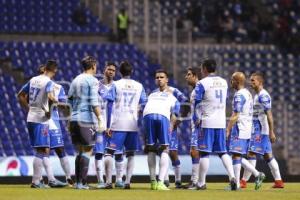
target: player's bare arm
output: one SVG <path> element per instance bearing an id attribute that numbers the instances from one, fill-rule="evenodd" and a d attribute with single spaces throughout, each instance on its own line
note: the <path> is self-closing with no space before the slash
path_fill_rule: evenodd
<path id="1" fill-rule="evenodd" d="M 20 103 L 22 107 L 26 109 L 26 111 L 29 111 L 29 106 L 27 98 L 27 94 L 25 92 L 21 92 L 17 94 L 19 102 Z"/>
<path id="2" fill-rule="evenodd" d="M 266 112 L 267 117 L 269 128 L 269 135 L 271 143 L 275 143 L 276 139 L 276 136 L 274 132 L 274 124 L 272 112 L 273 111 L 269 110 L 267 111 Z"/>
<path id="3" fill-rule="evenodd" d="M 98 130 L 99 132 L 103 132 L 104 131 L 103 128 L 103 123 L 102 125 L 103 121 L 101 114 L 101 111 L 99 106 L 93 106 L 93 110 L 98 120 Z"/>
<path id="4" fill-rule="evenodd" d="M 176 114 L 172 114 L 170 120 L 170 132 L 171 132 L 177 127 L 180 122 L 178 119 L 175 115 Z"/>
<path id="5" fill-rule="evenodd" d="M 230 134 L 231 130 L 233 126 L 237 121 L 239 116 L 239 113 L 235 112 L 233 112 L 230 118 L 226 131 L 226 137 L 228 138 Z"/>

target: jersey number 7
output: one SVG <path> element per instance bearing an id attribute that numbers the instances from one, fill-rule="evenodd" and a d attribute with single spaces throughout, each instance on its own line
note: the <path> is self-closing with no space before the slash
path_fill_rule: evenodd
<path id="1" fill-rule="evenodd" d="M 124 100 L 124 106 L 126 107 L 130 107 L 133 101 L 135 94 L 136 93 L 130 92 L 123 92 Z"/>

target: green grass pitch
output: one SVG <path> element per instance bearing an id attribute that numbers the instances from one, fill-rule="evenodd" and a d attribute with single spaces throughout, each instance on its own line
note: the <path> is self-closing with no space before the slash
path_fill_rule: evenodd
<path id="1" fill-rule="evenodd" d="M 272 183 L 264 183 L 261 189 L 257 191 L 254 190 L 254 184 L 249 184 L 247 189 L 236 191 L 227 191 L 223 189 L 227 186 L 227 183 L 207 183 L 208 189 L 204 191 L 195 191 L 191 190 L 175 189 L 171 187 L 171 191 L 151 191 L 149 188 L 149 184 L 132 184 L 132 189 L 130 190 L 117 189 L 107 190 L 76 190 L 72 188 L 48 189 L 32 189 L 27 185 L 0 185 L 0 199 L 3 200 L 79 200 L 144 200 L 150 199 L 157 200 L 209 200 L 213 199 L 222 200 L 254 200 L 258 199 L 267 200 L 293 200 L 300 199 L 300 183 L 286 183 L 284 189 L 271 189 Z"/>

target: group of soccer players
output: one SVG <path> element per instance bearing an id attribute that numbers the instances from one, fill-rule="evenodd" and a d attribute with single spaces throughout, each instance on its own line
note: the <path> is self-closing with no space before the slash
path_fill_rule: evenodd
<path id="1" fill-rule="evenodd" d="M 125 61 L 121 62 L 119 69 L 122 78 L 114 82 L 117 66 L 113 63 L 107 63 L 104 69 L 104 79 L 98 80 L 95 76 L 97 72 L 97 62 L 93 57 L 87 56 L 80 61 L 84 71 L 72 81 L 67 97 L 64 93 L 63 88 L 52 80 L 57 70 L 57 63 L 52 60 L 48 61 L 41 74 L 33 78 L 23 86 L 18 95 L 21 105 L 28 109 L 27 123 L 32 146 L 37 151 L 33 164 L 33 175 L 31 187 L 36 188 L 42 188 L 46 187 L 41 180 L 43 164 L 48 176 L 50 187 L 61 187 L 67 185 L 54 178 L 48 156 L 51 148 L 56 149 L 57 154 L 61 160 L 68 184 L 73 184 L 70 174 L 70 168 L 64 152 L 62 135 L 58 119 L 58 108 L 71 111 L 68 127 L 75 148 L 77 152 L 75 163 L 75 180 L 74 189 L 90 189 L 87 179 L 90 157 L 94 152 L 95 158 L 95 166 L 98 183 L 96 188 L 112 189 L 113 156 L 115 160 L 116 176 L 115 187 L 129 189 L 134 167 L 134 154 L 140 149 L 138 129 L 138 121 L 141 117 L 145 136 L 145 152 L 147 156 L 151 185 L 151 190 L 169 190 L 168 176 L 169 158 L 171 158 L 175 174 L 175 187 L 180 188 L 204 190 L 206 186 L 206 176 L 209 166 L 209 155 L 213 153 L 219 155 L 229 175 L 230 191 L 245 187 L 252 173 L 255 177 L 255 189 L 259 189 L 265 177 L 264 173 L 255 170 L 256 160 L 256 154 L 263 155 L 270 168 L 275 180 L 274 188 L 284 188 L 277 162 L 272 155 L 271 145 L 276 139 L 274 131 L 270 96 L 263 87 L 263 78 L 261 74 L 255 73 L 251 75 L 251 86 L 256 94 L 253 101 L 251 93 L 245 88 L 246 76 L 241 72 L 237 72 L 232 75 L 231 85 L 236 91 L 232 103 L 233 111 L 226 129 L 226 103 L 228 96 L 228 86 L 226 80 L 216 75 L 216 62 L 212 59 L 207 59 L 202 63 L 200 68 L 188 68 L 185 78 L 187 82 L 193 89 L 189 99 L 177 89 L 168 85 L 168 73 L 164 70 L 157 70 L 155 74 L 155 81 L 157 88 L 147 97 L 142 84 L 132 79 L 133 68 L 129 62 Z M 190 104 L 191 138 L 190 149 L 192 164 L 192 174 L 190 183 L 186 185 L 181 184 L 180 163 L 178 155 L 178 138 L 176 130 L 179 124 L 188 111 L 181 106 L 184 102 Z M 159 156 L 159 173 L 156 179 L 156 156 Z M 123 172 L 124 167 L 123 155 L 127 157 L 126 173 Z M 240 175 L 241 165 L 245 169 L 243 177 L 240 182 Z M 125 182 L 121 179 L 126 175 Z"/>

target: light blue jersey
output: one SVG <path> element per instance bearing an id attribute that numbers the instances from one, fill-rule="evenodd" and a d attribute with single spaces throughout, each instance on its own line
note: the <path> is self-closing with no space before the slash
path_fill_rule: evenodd
<path id="1" fill-rule="evenodd" d="M 98 80 L 93 76 L 92 75 L 83 73 L 79 75 L 72 81 L 68 95 L 68 102 L 71 104 L 72 108 L 71 121 L 89 122 L 93 122 L 95 123 L 97 121 L 95 113 L 93 111 L 93 107 L 100 106 L 99 103 L 99 93 L 98 95 L 99 84 Z"/>

